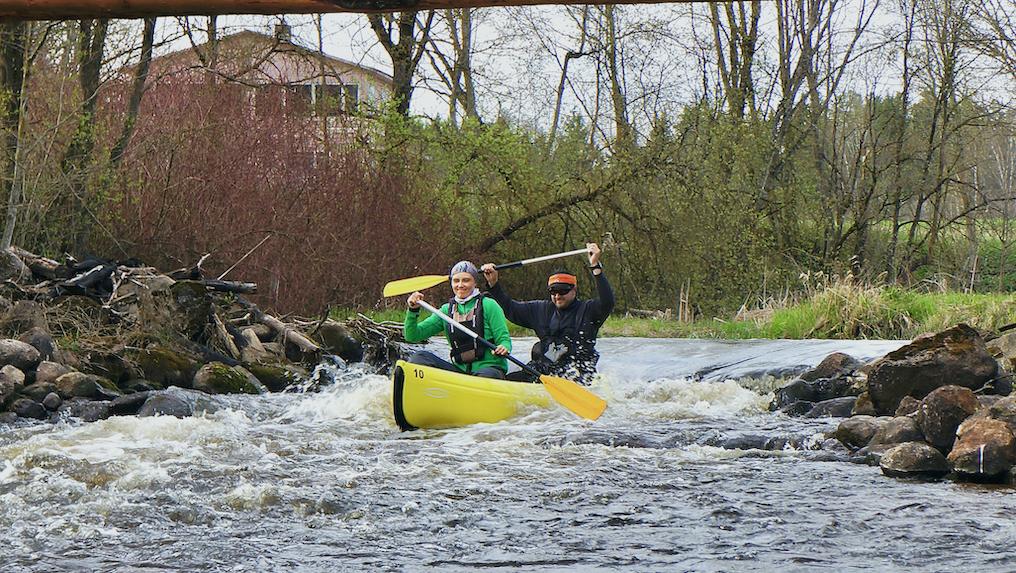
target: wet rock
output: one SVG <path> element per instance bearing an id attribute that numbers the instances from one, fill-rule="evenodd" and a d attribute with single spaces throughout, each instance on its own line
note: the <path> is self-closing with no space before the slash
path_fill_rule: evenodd
<path id="1" fill-rule="evenodd" d="M 998 362 L 1003 369 L 1008 372 L 1016 372 L 1016 331 L 1012 331 L 1004 334 L 986 343 L 986 348 Z M 994 382 L 996 393 L 1003 395 L 1007 395 L 1011 393 L 1012 387 L 1012 376 L 1004 376 Z"/>
<path id="2" fill-rule="evenodd" d="M 890 445 L 910 442 L 923 441 L 924 437 L 917 422 L 911 417 L 894 417 L 879 426 L 868 445 Z"/>
<path id="3" fill-rule="evenodd" d="M 199 390 L 211 394 L 230 394 L 237 393 L 255 394 L 263 392 L 263 386 L 253 374 L 238 366 L 231 367 L 218 362 L 212 362 L 200 368 L 194 377 L 192 386 L 195 390 Z"/>
<path id="4" fill-rule="evenodd" d="M 269 390 L 273 392 L 279 392 L 284 390 L 294 383 L 298 383 L 307 378 L 308 374 L 306 370 L 298 367 L 268 364 L 245 364 L 244 367 L 249 371 Z"/>
<path id="5" fill-rule="evenodd" d="M 868 378 L 868 390 L 873 404 L 879 415 L 895 412 L 903 397 L 908 395 L 920 399 L 938 387 L 951 384 L 977 390 L 994 377 L 998 369 L 997 363 L 987 350 L 983 341 L 977 332 L 966 324 L 960 324 L 937 334 L 919 337 L 910 344 L 888 354 L 873 365 Z"/>
<path id="6" fill-rule="evenodd" d="M 152 382 L 144 379 L 136 379 L 130 380 L 123 384 L 123 388 L 129 393 L 134 393 L 147 392 L 164 389 L 161 385 Z"/>
<path id="7" fill-rule="evenodd" d="M 933 391 L 921 400 L 916 416 L 916 420 L 927 442 L 933 446 L 944 452 L 948 452 L 955 440 L 957 427 L 980 407 L 974 392 L 969 389 L 951 385 L 941 387 Z"/>
<path id="8" fill-rule="evenodd" d="M 863 365 L 856 359 L 844 353 L 837 352 L 829 355 L 821 361 L 821 363 L 814 368 L 802 374 L 800 378 L 806 381 L 814 381 L 824 378 L 828 379 L 832 378 L 843 377 L 852 373 Z"/>
<path id="9" fill-rule="evenodd" d="M 19 340 L 32 346 L 38 351 L 42 360 L 51 360 L 55 353 L 57 347 L 52 335 L 42 327 L 32 327 L 20 336 Z"/>
<path id="10" fill-rule="evenodd" d="M 77 397 L 95 399 L 112 399 L 121 395 L 118 389 L 111 381 L 101 377 L 80 372 L 71 372 L 61 376 L 55 381 L 56 391 L 64 400 Z"/>
<path id="11" fill-rule="evenodd" d="M 45 407 L 41 404 L 33 400 L 26 398 L 19 398 L 13 402 L 10 410 L 15 413 L 20 417 L 41 420 L 47 419 L 49 415 Z"/>
<path id="12" fill-rule="evenodd" d="M 362 344 L 348 332 L 344 326 L 332 320 L 325 320 L 312 338 L 328 353 L 338 356 L 347 362 L 358 362 L 363 359 L 364 351 Z"/>
<path id="13" fill-rule="evenodd" d="M 897 417 L 910 415 L 916 413 L 921 403 L 921 401 L 911 396 L 904 396 L 894 414 Z"/>
<path id="14" fill-rule="evenodd" d="M 38 383 L 37 382 L 26 386 L 20 391 L 20 395 L 34 400 L 40 402 L 42 402 L 49 394 L 57 392 L 55 384 L 51 382 Z"/>
<path id="15" fill-rule="evenodd" d="M 0 406 L 8 402 L 19 392 L 25 387 L 25 374 L 19 369 L 11 365 L 7 365 L 0 369 Z"/>
<path id="16" fill-rule="evenodd" d="M 39 351 L 29 344 L 17 340 L 9 339 L 2 339 L 0 342 L 0 364 L 8 365 L 12 365 L 23 371 L 28 371 L 34 369 L 39 363 L 41 358 Z"/>
<path id="17" fill-rule="evenodd" d="M 49 392 L 44 398 L 41 403 L 47 410 L 52 411 L 56 411 L 61 406 L 63 402 L 57 393 L 53 392 Z"/>
<path id="18" fill-rule="evenodd" d="M 84 422 L 92 422 L 108 418 L 111 414 L 110 411 L 111 401 L 96 401 L 75 399 L 63 403 L 57 411 L 60 415 L 77 418 Z"/>
<path id="19" fill-rule="evenodd" d="M 185 354 L 161 347 L 153 347 L 137 353 L 136 361 L 145 379 L 165 387 L 174 386 L 189 388 L 199 367 L 197 360 Z"/>
<path id="20" fill-rule="evenodd" d="M 803 416 L 809 413 L 814 408 L 815 403 L 803 400 L 798 400 L 780 408 L 778 412 L 791 416 Z"/>
<path id="21" fill-rule="evenodd" d="M 58 363 L 50 361 L 41 361 L 36 370 L 35 384 L 52 383 L 61 376 L 72 371 L 72 369 L 68 367 Z"/>
<path id="22" fill-rule="evenodd" d="M 939 450 L 923 442 L 909 442 L 895 446 L 884 453 L 879 464 L 884 474 L 888 476 L 902 478 L 940 478 L 949 473 L 950 469 L 948 462 Z"/>
<path id="23" fill-rule="evenodd" d="M 18 418 L 17 414 L 8 411 L 6 412 L 0 412 L 0 424 L 10 425 L 16 423 Z"/>
<path id="24" fill-rule="evenodd" d="M 878 466 L 885 452 L 900 444 L 870 444 L 856 451 L 851 459 L 852 462 L 857 463 L 874 466 Z"/>
<path id="25" fill-rule="evenodd" d="M 1016 440 L 1010 427 L 1004 421 L 987 418 L 978 418 L 963 422 L 957 432 L 957 439 L 948 457 L 954 471 L 962 476 L 974 479 L 992 479 L 1003 480 L 1016 462 Z"/>
<path id="26" fill-rule="evenodd" d="M 150 395 L 139 410 L 136 416 L 145 417 L 163 415 L 173 416 L 179 418 L 192 417 L 195 412 L 195 398 L 184 390 L 173 387 L 164 391 L 156 392 Z"/>
<path id="27" fill-rule="evenodd" d="M 138 413 L 144 404 L 153 393 L 152 392 L 138 392 L 119 397 L 112 401 L 110 405 L 110 415 L 133 415 Z"/>
<path id="28" fill-rule="evenodd" d="M 849 417 L 856 401 L 856 397 L 848 396 L 847 397 L 835 398 L 823 401 L 816 404 L 805 416 L 807 418 L 830 417 Z"/>
<path id="29" fill-rule="evenodd" d="M 871 440 L 880 425 L 878 419 L 872 416 L 861 415 L 851 417 L 841 422 L 833 433 L 833 436 L 843 444 L 848 447 L 857 449 L 866 446 Z"/>

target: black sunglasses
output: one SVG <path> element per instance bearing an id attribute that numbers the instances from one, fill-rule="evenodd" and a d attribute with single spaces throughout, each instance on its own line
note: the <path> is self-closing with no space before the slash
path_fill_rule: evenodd
<path id="1" fill-rule="evenodd" d="M 555 286 L 549 288 L 550 294 L 556 294 L 561 295 L 569 293 L 575 287 L 569 286 L 559 286 L 555 285 Z"/>

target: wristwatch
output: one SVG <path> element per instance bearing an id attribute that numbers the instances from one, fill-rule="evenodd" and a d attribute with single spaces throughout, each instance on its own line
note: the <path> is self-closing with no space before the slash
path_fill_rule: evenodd
<path id="1" fill-rule="evenodd" d="M 590 270 L 603 269 L 603 267 L 602 263 L 599 263 L 599 262 L 595 265 L 588 266 Z"/>

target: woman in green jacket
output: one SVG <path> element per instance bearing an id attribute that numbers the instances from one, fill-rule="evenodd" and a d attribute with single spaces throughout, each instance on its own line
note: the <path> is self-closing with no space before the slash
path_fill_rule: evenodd
<path id="1" fill-rule="evenodd" d="M 507 370 L 507 361 L 504 357 L 510 353 L 511 343 L 504 312 L 497 302 L 484 296 L 478 289 L 480 273 L 476 266 L 468 261 L 461 261 L 453 266 L 449 274 L 453 297 L 439 310 L 495 345 L 496 349 L 492 351 L 471 337 L 448 325 L 437 316 L 430 316 L 420 322 L 420 302 L 425 296 L 419 292 L 412 293 L 407 300 L 409 306 L 404 323 L 404 338 L 411 343 L 422 342 L 443 330 L 451 348 L 451 362 L 443 360 L 430 351 L 419 351 L 410 356 L 409 362 L 451 371 L 457 371 L 483 377 L 503 379 Z"/>

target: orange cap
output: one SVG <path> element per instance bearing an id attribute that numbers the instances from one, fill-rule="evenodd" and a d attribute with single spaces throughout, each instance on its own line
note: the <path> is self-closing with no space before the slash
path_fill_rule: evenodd
<path id="1" fill-rule="evenodd" d="M 577 286 L 577 279 L 574 275 L 563 273 L 558 273 L 550 276 L 548 280 L 548 286 L 558 283 L 571 284 L 569 285 Z"/>

